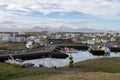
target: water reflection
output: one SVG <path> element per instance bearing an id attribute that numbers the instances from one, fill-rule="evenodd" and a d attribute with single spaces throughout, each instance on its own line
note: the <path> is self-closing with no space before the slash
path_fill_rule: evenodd
<path id="1" fill-rule="evenodd" d="M 69 63 L 68 58 L 64 59 L 60 59 L 50 58 L 43 58 L 41 59 L 29 60 L 25 62 L 30 62 L 34 64 L 36 65 L 34 66 L 39 66 L 39 64 L 41 64 L 47 67 L 51 67 L 54 66 L 60 67 L 64 66 L 69 65 Z M 99 56 L 94 56 L 87 51 L 79 51 L 76 53 L 70 54 L 73 56 L 74 62 L 77 62 L 89 59 L 91 59 L 103 57 L 104 56 L 100 56 L 98 57 Z M 120 57 L 120 53 L 114 53 L 112 52 L 109 57 Z"/>

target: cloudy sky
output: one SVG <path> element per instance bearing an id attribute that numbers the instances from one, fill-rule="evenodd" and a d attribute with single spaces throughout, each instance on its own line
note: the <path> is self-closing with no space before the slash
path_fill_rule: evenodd
<path id="1" fill-rule="evenodd" d="M 0 0 L 0 22 L 8 21 L 12 22 L 27 23 L 38 24 L 42 26 L 58 27 L 59 26 L 67 26 L 75 28 L 89 28 L 107 30 L 118 30 L 120 27 L 120 0 Z M 22 27 L 24 27 L 23 25 Z"/>

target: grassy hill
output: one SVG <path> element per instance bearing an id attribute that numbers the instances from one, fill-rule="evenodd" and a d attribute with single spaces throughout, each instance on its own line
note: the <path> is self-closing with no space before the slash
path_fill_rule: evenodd
<path id="1" fill-rule="evenodd" d="M 14 65 L 6 63 L 0 63 L 0 80 L 9 80 L 9 79 L 23 77 L 29 75 L 29 76 L 33 75 L 32 76 L 38 75 L 42 75 L 46 74 L 44 75 L 48 74 L 48 75 L 52 74 L 56 74 L 58 72 L 54 72 L 46 70 L 39 70 L 38 68 L 34 67 L 35 68 L 30 67 L 23 69 L 25 68 L 23 68 L 19 65 Z"/>
<path id="2" fill-rule="evenodd" d="M 22 69 L 20 66 L 16 65 L 12 65 L 4 63 L 0 63 L 0 80 L 7 80 L 11 78 L 15 78 L 19 77 L 17 78 L 24 77 L 21 79 L 17 79 L 20 80 L 120 80 L 120 58 L 118 57 L 119 58 L 115 57 L 117 58 L 104 58 L 94 59 L 90 59 L 85 61 L 79 62 L 74 64 L 74 68 L 69 68 L 68 66 L 56 69 L 42 68 L 30 68 Z M 38 75 L 38 76 L 30 78 L 31 75 Z M 23 78 L 26 76 L 27 76 L 27 78 Z M 15 80 L 17 80 L 16 78 Z"/>

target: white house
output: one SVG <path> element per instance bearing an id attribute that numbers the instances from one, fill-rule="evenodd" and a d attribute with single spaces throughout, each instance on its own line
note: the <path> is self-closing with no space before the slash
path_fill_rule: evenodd
<path id="1" fill-rule="evenodd" d="M 61 39 L 61 35 L 59 34 L 58 33 L 55 37 L 55 39 Z"/>
<path id="2" fill-rule="evenodd" d="M 34 36 L 31 36 L 26 39 L 27 42 L 34 41 L 34 43 L 40 43 L 41 42 L 40 39 Z"/>
<path id="3" fill-rule="evenodd" d="M 33 44 L 32 43 L 34 42 L 31 41 L 27 43 L 26 46 L 27 48 L 32 49 L 33 48 Z"/>
<path id="4" fill-rule="evenodd" d="M 87 40 L 87 44 L 95 44 L 95 40 Z"/>
<path id="5" fill-rule="evenodd" d="M 37 39 L 37 37 L 33 36 L 29 36 L 31 37 L 27 37 L 26 40 L 27 42 Z"/>
<path id="6" fill-rule="evenodd" d="M 10 42 L 11 40 L 11 38 L 9 37 L 3 37 L 2 40 L 4 42 Z"/>
<path id="7" fill-rule="evenodd" d="M 40 43 L 41 42 L 40 39 L 38 39 L 38 38 L 34 40 L 34 43 Z"/>
<path id="8" fill-rule="evenodd" d="M 25 37 L 3 37 L 2 40 L 4 42 L 24 42 L 25 41 Z"/>
<path id="9" fill-rule="evenodd" d="M 25 37 L 15 37 L 15 39 L 16 41 L 14 42 L 25 42 Z"/>
<path id="10" fill-rule="evenodd" d="M 10 35 L 11 34 L 1 33 L 0 35 L 0 39 L 2 42 L 2 38 L 5 37 L 9 37 Z"/>
<path id="11" fill-rule="evenodd" d="M 112 42 L 115 42 L 116 40 L 116 39 L 112 37 L 113 38 L 110 38 L 111 43 Z"/>
<path id="12" fill-rule="evenodd" d="M 44 39 L 47 39 L 47 36 L 45 35 L 41 37 Z"/>

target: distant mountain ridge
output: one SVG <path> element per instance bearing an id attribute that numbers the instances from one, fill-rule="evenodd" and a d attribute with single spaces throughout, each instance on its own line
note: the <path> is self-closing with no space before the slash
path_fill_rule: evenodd
<path id="1" fill-rule="evenodd" d="M 60 32 L 105 32 L 103 30 L 99 30 L 87 28 L 81 28 L 77 29 L 67 28 L 67 27 L 63 29 L 59 28 L 61 27 L 55 28 L 43 28 L 41 27 L 37 28 L 39 27 L 35 28 L 37 27 L 29 28 L 21 28 L 9 27 L 6 28 L 4 27 L 1 28 L 0 26 L 0 32 L 17 32 L 21 31 L 28 32 L 36 32 L 47 31 Z"/>
<path id="2" fill-rule="evenodd" d="M 57 26 L 56 24 L 56 27 L 44 26 L 34 24 L 30 23 L 32 24 L 25 23 L 27 24 L 24 24 L 16 22 L 6 21 L 4 21 L 0 23 L 0 32 L 17 32 L 21 31 L 28 32 L 36 32 L 47 31 L 62 32 L 105 32 L 105 30 L 100 30 L 89 28 L 74 28 L 67 26 Z"/>

